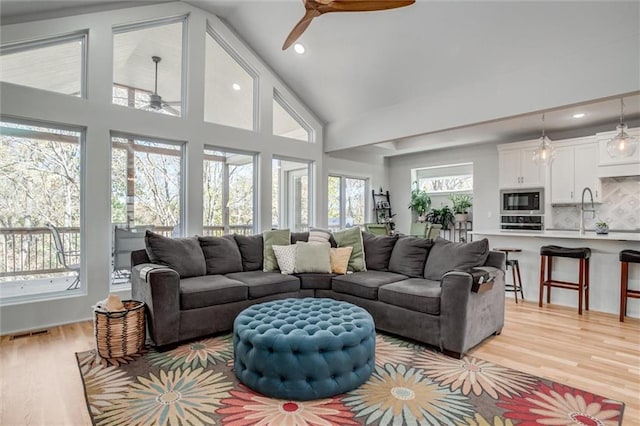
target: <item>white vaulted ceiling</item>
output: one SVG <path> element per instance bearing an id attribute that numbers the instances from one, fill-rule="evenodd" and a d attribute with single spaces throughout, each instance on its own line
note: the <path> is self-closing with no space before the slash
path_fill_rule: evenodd
<path id="1" fill-rule="evenodd" d="M 330 151 L 377 145 L 377 152 L 389 155 L 470 143 L 539 137 L 541 112 L 547 110 L 547 127 L 552 137 L 554 131 L 567 135 L 588 128 L 614 129 L 619 113 L 619 96 L 633 94 L 625 100 L 628 122 L 640 116 L 640 1 L 439 1 L 419 0 L 412 6 L 388 11 L 359 13 L 329 13 L 316 18 L 300 39 L 307 49 L 305 55 L 297 55 L 292 49 L 282 52 L 281 46 L 289 32 L 305 11 L 301 0 L 188 0 L 190 4 L 218 15 L 267 63 L 327 126 L 325 148 Z M 15 21 L 34 12 L 54 14 L 56 3 L 68 6 L 68 2 L 14 2 L 2 0 L 2 21 Z M 588 114 L 583 120 L 567 120 L 568 113 L 583 108 Z M 113 2 L 78 2 L 74 4 L 111 6 Z M 31 3 L 40 4 L 37 9 L 27 7 Z"/>

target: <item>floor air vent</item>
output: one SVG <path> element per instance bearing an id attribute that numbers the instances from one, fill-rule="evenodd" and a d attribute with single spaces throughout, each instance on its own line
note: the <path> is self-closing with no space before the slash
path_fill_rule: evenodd
<path id="1" fill-rule="evenodd" d="M 27 332 L 21 333 L 10 336 L 9 340 L 14 340 L 27 337 L 34 336 L 45 335 L 50 333 L 51 332 L 47 329 L 40 329 L 42 330 L 38 330 Z"/>

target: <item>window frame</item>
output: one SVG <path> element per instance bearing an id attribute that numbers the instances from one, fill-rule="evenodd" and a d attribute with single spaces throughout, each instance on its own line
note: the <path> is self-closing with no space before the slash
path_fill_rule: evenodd
<path id="1" fill-rule="evenodd" d="M 44 48 L 77 41 L 81 41 L 81 51 L 80 94 L 79 98 L 84 99 L 88 98 L 87 88 L 88 72 L 87 62 L 88 50 L 88 30 L 82 30 L 56 36 L 41 38 L 34 40 L 22 41 L 14 43 L 9 43 L 5 45 L 0 45 L 0 57 L 11 54 L 23 52 L 36 49 Z M 35 90 L 41 90 L 66 96 L 74 96 L 50 90 L 20 85 L 20 86 Z M 15 84 L 13 83 L 6 82 L 10 84 Z"/>
<path id="2" fill-rule="evenodd" d="M 293 171 L 280 171 L 279 182 L 279 189 L 280 193 L 278 209 L 278 217 L 279 215 L 278 228 L 282 229 L 288 228 L 294 230 L 294 227 L 291 221 L 295 216 L 294 207 L 290 205 L 289 200 L 290 192 L 292 181 L 295 175 L 289 173 Z M 307 171 L 308 187 L 307 192 L 308 228 L 312 227 L 315 223 L 314 208 L 315 204 L 313 179 L 314 173 L 314 166 L 315 162 L 311 160 L 300 159 L 276 155 L 272 155 L 272 166 L 274 160 L 293 162 L 307 165 Z M 304 176 L 301 172 L 298 176 Z M 273 189 L 273 181 L 270 183 Z M 285 185 L 281 185 L 284 181 Z"/>
<path id="3" fill-rule="evenodd" d="M 260 81 L 259 74 L 249 63 L 243 56 L 239 54 L 225 38 L 207 21 L 206 28 L 206 32 L 205 36 L 211 36 L 214 41 L 248 74 L 253 78 L 253 98 L 252 129 L 247 129 L 256 132 L 260 132 Z M 204 76 L 206 85 L 207 75 L 205 71 Z M 205 123 L 209 123 L 203 116 L 203 120 Z M 223 123 L 214 123 L 217 124 L 226 125 Z M 204 53 L 206 56 L 206 48 Z M 204 111 L 204 104 L 203 106 L 203 113 Z"/>
<path id="4" fill-rule="evenodd" d="M 315 133 L 311 125 L 309 125 L 305 119 L 296 111 L 280 92 L 277 88 L 274 87 L 273 92 L 273 101 L 277 102 L 307 133 L 308 137 L 307 141 L 285 137 L 287 136 L 273 135 L 289 139 L 307 143 L 315 143 Z M 274 117 L 273 112 L 272 113 L 272 122 Z M 272 131 L 273 134 L 273 128 Z"/>
<path id="5" fill-rule="evenodd" d="M 174 151 L 180 154 L 180 177 L 179 192 L 180 212 L 177 227 L 180 236 L 184 236 L 186 226 L 185 222 L 186 216 L 186 179 L 187 181 L 186 172 L 186 149 L 187 141 L 179 141 L 125 132 L 113 130 L 109 133 L 110 151 L 111 154 L 113 150 L 113 139 L 118 138 L 131 139 L 163 144 L 172 145 L 180 148 Z M 110 188 L 110 195 L 112 192 L 113 185 L 112 162 L 110 158 L 110 178 L 109 182 Z"/>
<path id="6" fill-rule="evenodd" d="M 0 307 L 5 306 L 24 303 L 46 301 L 58 298 L 81 295 L 87 295 L 89 287 L 87 279 L 88 278 L 86 261 L 87 245 L 87 238 L 84 236 L 86 232 L 86 195 L 87 169 L 86 165 L 87 137 L 87 127 L 34 119 L 24 118 L 0 114 L 0 121 L 29 126 L 48 128 L 79 133 L 78 139 L 79 149 L 79 227 L 80 249 L 79 262 L 80 266 L 79 275 L 80 281 L 77 289 L 56 291 L 52 292 L 45 292 L 34 294 L 0 297 Z"/>
<path id="7" fill-rule="evenodd" d="M 358 180 L 362 180 L 365 182 L 364 191 L 364 223 L 360 224 L 352 224 L 352 226 L 362 226 L 371 221 L 371 201 L 368 196 L 370 192 L 370 177 L 359 176 L 329 172 L 327 175 L 327 191 L 328 189 L 328 179 L 331 177 L 340 179 L 339 186 L 339 195 L 340 199 L 339 208 L 340 221 L 339 225 L 340 229 L 346 228 L 346 179 Z M 329 219 L 328 214 L 327 216 L 327 222 Z"/>
<path id="8" fill-rule="evenodd" d="M 259 153 L 255 152 L 231 149 L 221 147 L 213 145 L 205 144 L 203 150 L 203 161 L 212 161 L 206 157 L 215 157 L 206 153 L 206 150 L 214 150 L 227 153 L 250 156 L 252 157 L 253 177 L 252 175 L 253 194 L 252 219 L 253 225 L 252 230 L 253 234 L 257 234 L 259 216 L 258 211 L 260 203 L 259 204 L 260 191 L 258 190 L 259 174 Z M 224 178 L 225 186 L 223 189 L 223 205 L 228 204 L 229 183 L 228 176 Z M 222 225 L 224 229 L 230 229 L 229 219 L 228 216 L 223 213 L 223 218 L 226 218 L 227 223 L 223 223 Z M 226 203 L 225 200 L 225 193 L 226 195 Z M 205 226 L 203 222 L 202 226 Z"/>
<path id="9" fill-rule="evenodd" d="M 189 14 L 181 15 L 146 21 L 112 26 L 112 42 L 115 35 L 169 24 L 182 23 L 181 70 L 181 76 L 180 89 L 181 93 L 180 100 L 181 104 L 179 116 L 174 116 L 174 118 L 181 119 L 185 118 L 188 113 L 187 90 L 187 74 L 188 50 L 189 46 L 188 39 L 188 23 Z M 111 92 L 116 83 L 114 77 L 113 69 L 114 63 L 113 59 L 115 46 L 112 45 L 111 84 Z M 144 111 L 143 109 L 134 108 L 117 104 L 113 102 L 113 95 L 111 95 L 111 105 L 112 105 Z"/>

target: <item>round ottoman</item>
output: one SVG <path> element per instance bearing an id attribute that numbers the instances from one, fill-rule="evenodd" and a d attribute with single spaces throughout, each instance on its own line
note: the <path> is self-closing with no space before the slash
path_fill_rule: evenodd
<path id="1" fill-rule="evenodd" d="M 254 305 L 242 311 L 234 321 L 234 370 L 240 382 L 265 395 L 282 399 L 301 400 L 319 399 L 343 393 L 359 386 L 369 378 L 374 368 L 375 360 L 375 329 L 373 318 L 366 310 L 349 303 L 328 299 L 315 298 L 295 299 L 291 298 Z"/>

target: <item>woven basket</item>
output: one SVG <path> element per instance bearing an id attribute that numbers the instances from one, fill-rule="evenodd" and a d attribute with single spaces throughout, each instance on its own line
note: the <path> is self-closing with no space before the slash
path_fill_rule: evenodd
<path id="1" fill-rule="evenodd" d="M 104 358 L 116 358 L 123 357 L 137 353 L 143 348 L 145 341 L 145 303 L 133 300 L 126 300 L 122 302 L 126 310 L 117 312 L 95 312 L 95 332 L 97 349 L 100 356 Z"/>

